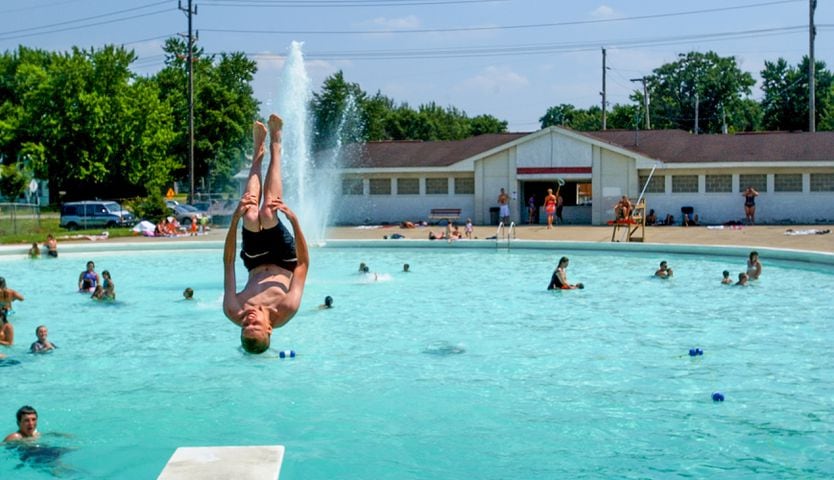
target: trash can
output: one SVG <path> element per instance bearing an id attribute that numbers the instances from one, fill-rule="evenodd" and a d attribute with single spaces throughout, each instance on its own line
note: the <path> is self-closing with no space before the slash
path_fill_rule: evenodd
<path id="1" fill-rule="evenodd" d="M 499 211 L 500 211 L 499 207 L 490 207 L 489 211 L 490 215 L 490 224 L 493 225 L 498 225 L 499 223 Z"/>

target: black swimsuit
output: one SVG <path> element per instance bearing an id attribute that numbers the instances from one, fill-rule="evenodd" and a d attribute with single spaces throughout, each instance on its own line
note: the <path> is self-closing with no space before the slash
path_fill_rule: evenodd
<path id="1" fill-rule="evenodd" d="M 562 289 L 564 285 L 563 284 L 560 279 L 558 275 L 558 270 L 553 272 L 553 274 L 550 282 L 547 289 L 549 290 L 558 289 Z"/>
<path id="2" fill-rule="evenodd" d="M 273 264 L 290 271 L 294 270 L 297 265 L 297 258 L 294 238 L 280 221 L 275 227 L 255 232 L 250 231 L 244 228 L 242 235 L 242 249 L 240 254 L 246 268 L 250 271 L 259 266 L 267 264 Z"/>

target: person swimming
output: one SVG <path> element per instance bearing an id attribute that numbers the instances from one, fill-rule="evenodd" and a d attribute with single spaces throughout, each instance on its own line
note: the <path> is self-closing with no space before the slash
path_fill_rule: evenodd
<path id="1" fill-rule="evenodd" d="M 183 291 L 183 296 L 185 300 L 191 300 L 193 299 L 194 291 L 191 287 L 187 288 Z"/>
<path id="2" fill-rule="evenodd" d="M 730 272 L 726 270 L 722 272 L 723 277 L 721 281 L 722 284 L 729 285 L 733 284 L 733 281 L 730 276 Z"/>
<path id="3" fill-rule="evenodd" d="M 324 300 L 324 304 L 320 305 L 318 309 L 328 309 L 333 308 L 333 298 L 330 296 L 326 296 Z"/>
<path id="4" fill-rule="evenodd" d="M 88 261 L 86 265 L 86 269 L 79 274 L 78 287 L 79 291 L 86 293 L 94 291 L 97 285 L 99 285 L 99 277 L 95 270 L 95 265 L 93 261 Z"/>
<path id="5" fill-rule="evenodd" d="M 0 277 L 0 315 L 6 316 L 12 311 L 12 301 L 23 301 L 24 297 L 18 292 L 7 287 L 6 281 L 4 277 Z"/>

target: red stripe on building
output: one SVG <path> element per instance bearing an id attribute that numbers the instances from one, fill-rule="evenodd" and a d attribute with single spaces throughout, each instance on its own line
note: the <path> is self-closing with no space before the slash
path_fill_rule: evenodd
<path id="1" fill-rule="evenodd" d="M 520 167 L 517 170 L 517 174 L 592 174 L 592 168 L 590 167 Z"/>

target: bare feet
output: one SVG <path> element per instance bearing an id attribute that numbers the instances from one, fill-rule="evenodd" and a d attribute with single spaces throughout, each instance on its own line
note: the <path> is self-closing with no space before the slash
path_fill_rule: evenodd
<path id="1" fill-rule="evenodd" d="M 281 131 L 283 126 L 283 120 L 279 116 L 275 114 L 271 114 L 268 121 L 270 135 L 273 140 L 279 140 Z"/>
<path id="2" fill-rule="evenodd" d="M 266 136 L 267 130 L 263 123 L 259 121 L 256 121 L 253 126 L 253 139 L 255 154 L 257 158 L 259 152 L 264 149 L 264 144 Z"/>

